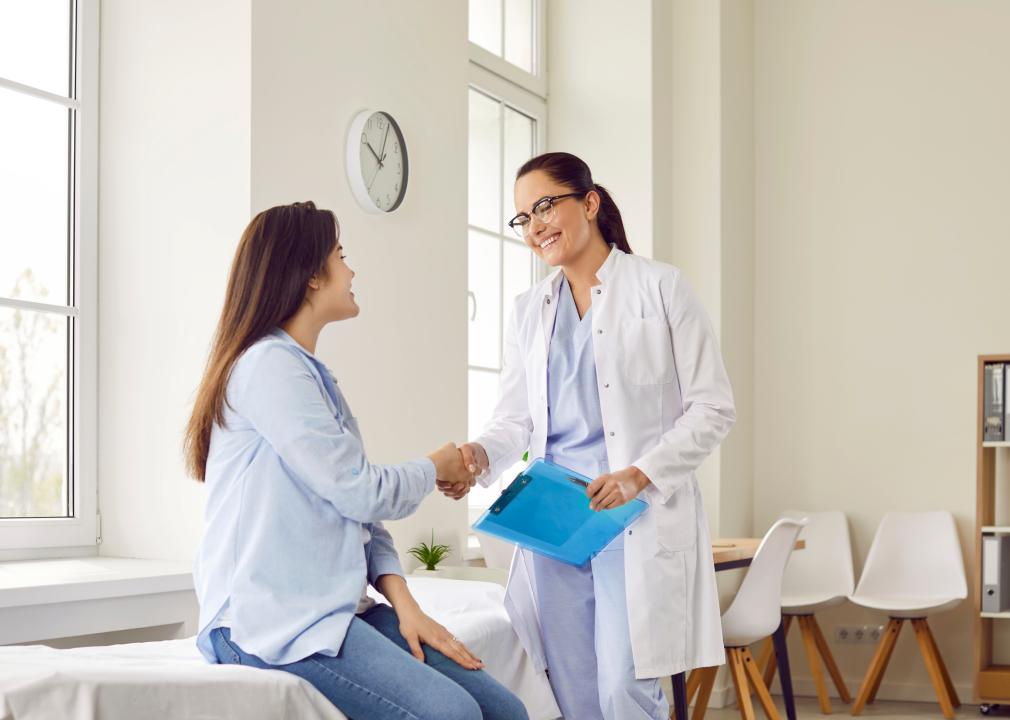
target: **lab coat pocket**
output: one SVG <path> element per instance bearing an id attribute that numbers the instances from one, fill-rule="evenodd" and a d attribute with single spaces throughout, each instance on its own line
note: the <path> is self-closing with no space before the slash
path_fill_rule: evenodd
<path id="1" fill-rule="evenodd" d="M 624 368 L 627 378 L 632 384 L 641 385 L 664 384 L 674 381 L 674 367 L 672 345 L 669 327 L 665 320 L 654 318 L 628 320 L 622 327 L 623 335 Z"/>
<path id="2" fill-rule="evenodd" d="M 657 515 L 656 523 L 657 541 L 660 549 L 669 552 L 677 552 L 693 548 L 697 540 L 697 524 L 695 499 L 692 486 L 688 485 L 678 489 L 666 503 L 653 508 Z"/>

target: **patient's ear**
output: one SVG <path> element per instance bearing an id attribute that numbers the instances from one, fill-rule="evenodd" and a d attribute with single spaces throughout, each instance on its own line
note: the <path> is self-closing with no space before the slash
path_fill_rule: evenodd
<path id="1" fill-rule="evenodd" d="M 320 288 L 320 283 L 319 278 L 316 274 L 310 277 L 308 284 L 308 289 L 318 291 Z"/>

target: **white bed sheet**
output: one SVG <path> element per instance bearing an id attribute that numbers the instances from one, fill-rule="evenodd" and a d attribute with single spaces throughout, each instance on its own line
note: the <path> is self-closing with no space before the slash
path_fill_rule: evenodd
<path id="1" fill-rule="evenodd" d="M 346 716 L 335 708 L 308 683 L 288 673 L 233 666 L 207 664 L 198 653 L 193 637 L 179 640 L 57 650 L 42 646 L 0 647 L 0 720 L 91 720 L 117 718 L 156 720 L 241 718 L 248 720 L 301 717 L 307 720 L 346 720 Z M 485 663 L 486 671 L 519 696 L 527 707 L 531 720 L 552 720 L 560 715 L 545 675 L 536 672 L 516 637 L 503 607 L 504 588 L 492 583 L 431 578 L 409 577 L 407 582 L 422 608 L 456 635 Z"/>

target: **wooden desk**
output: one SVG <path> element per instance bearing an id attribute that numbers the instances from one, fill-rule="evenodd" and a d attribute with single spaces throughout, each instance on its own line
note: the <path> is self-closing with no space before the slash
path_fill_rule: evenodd
<path id="1" fill-rule="evenodd" d="M 750 565 L 761 542 L 761 538 L 718 538 L 712 540 L 713 559 L 716 572 L 746 567 Z M 796 720 L 796 712 L 784 629 L 781 623 L 772 636 L 788 720 Z M 682 673 L 673 677 L 674 705 L 671 714 L 671 718 L 687 720 L 687 709 L 686 688 L 684 674 Z M 794 549 L 799 550 L 805 547 L 804 540 L 798 540 Z"/>

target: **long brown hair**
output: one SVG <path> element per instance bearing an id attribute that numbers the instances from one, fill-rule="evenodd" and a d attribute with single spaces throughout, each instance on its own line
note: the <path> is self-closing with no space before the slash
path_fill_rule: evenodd
<path id="1" fill-rule="evenodd" d="M 296 313 L 304 301 L 310 279 L 314 276 L 325 276 L 327 259 L 338 242 L 339 226 L 333 212 L 316 208 L 311 201 L 269 208 L 255 216 L 243 233 L 231 267 L 223 308 L 186 432 L 184 448 L 187 468 L 192 477 L 204 481 L 213 423 L 223 424 L 227 385 L 234 365 L 245 350 Z"/>
<path id="2" fill-rule="evenodd" d="M 550 152 L 532 158 L 522 165 L 517 172 L 516 180 L 532 171 L 539 170 L 544 172 L 554 181 L 571 188 L 573 192 L 580 193 L 584 195 L 591 191 L 597 192 L 601 200 L 597 222 L 604 240 L 627 254 L 632 254 L 632 250 L 628 241 L 619 209 L 609 192 L 601 185 L 594 182 L 590 168 L 582 159 L 572 154 L 563 152 Z"/>

